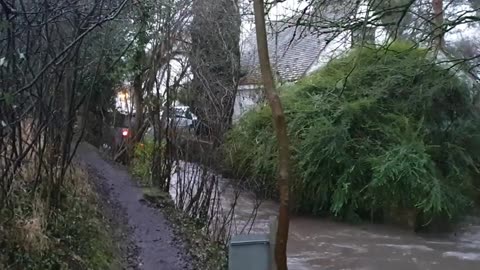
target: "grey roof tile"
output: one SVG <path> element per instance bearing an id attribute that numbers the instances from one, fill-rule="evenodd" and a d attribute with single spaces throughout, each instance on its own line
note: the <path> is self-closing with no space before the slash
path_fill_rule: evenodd
<path id="1" fill-rule="evenodd" d="M 325 40 L 317 35 L 312 33 L 304 27 L 287 26 L 285 23 L 279 22 L 271 24 L 268 28 L 268 44 L 270 61 L 278 80 L 283 81 L 295 81 L 303 77 L 311 66 L 318 58 L 325 44 Z M 244 76 L 240 79 L 240 84 L 254 84 L 260 82 L 259 62 L 256 41 L 256 36 L 255 31 L 253 31 L 246 39 L 242 47 L 241 56 L 241 65 Z"/>

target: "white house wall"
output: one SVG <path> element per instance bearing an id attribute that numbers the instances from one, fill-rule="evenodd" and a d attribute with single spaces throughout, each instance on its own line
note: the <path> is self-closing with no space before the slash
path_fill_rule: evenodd
<path id="1" fill-rule="evenodd" d="M 240 85 L 235 100 L 233 118 L 232 116 L 233 122 L 238 121 L 244 113 L 254 108 L 260 101 L 262 96 L 262 92 L 258 85 Z"/>

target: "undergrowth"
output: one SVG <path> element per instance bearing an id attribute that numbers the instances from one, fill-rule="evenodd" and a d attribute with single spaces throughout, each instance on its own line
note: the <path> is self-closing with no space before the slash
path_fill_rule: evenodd
<path id="1" fill-rule="evenodd" d="M 192 218 L 176 207 L 170 195 L 154 186 L 151 177 L 150 168 L 151 168 L 154 151 L 161 151 L 158 149 L 156 150 L 152 141 L 147 140 L 136 145 L 131 170 L 143 186 L 144 198 L 151 203 L 162 210 L 166 215 L 172 225 L 176 235 L 180 236 L 186 247 L 189 254 L 193 258 L 194 269 L 217 270 L 226 269 L 227 257 L 226 250 L 224 246 L 209 239 L 203 231 L 204 225 Z"/>
<path id="2" fill-rule="evenodd" d="M 68 182 L 62 190 L 62 198 L 60 206 L 55 208 L 49 207 L 43 196 L 44 186 L 40 184 L 35 191 L 35 184 L 29 180 L 29 168 L 24 168 L 22 173 L 18 175 L 10 200 L 12 212 L 6 210 L 0 214 L 0 269 L 114 269 L 121 269 L 116 258 L 117 253 L 106 224 L 97 206 L 97 200 L 88 179 L 86 171 L 75 165 L 68 173 Z"/>
<path id="3" fill-rule="evenodd" d="M 414 48 L 407 44 L 396 43 L 388 48 L 358 48 L 295 84 L 281 89 L 281 96 L 287 118 L 294 163 L 294 175 L 291 189 L 296 209 L 300 212 L 318 214 L 330 214 L 343 219 L 356 220 L 387 212 L 393 209 L 412 209 L 427 221 L 436 216 L 446 216 L 453 217 L 466 212 L 472 204 L 474 196 L 478 196 L 478 163 L 480 156 L 480 121 L 477 102 L 477 92 L 451 72 L 433 64 L 427 51 Z M 271 120 L 271 110 L 263 103 L 256 109 L 247 113 L 231 131 L 224 147 L 228 158 L 226 164 L 236 175 L 245 175 L 242 180 L 254 190 L 276 196 L 277 147 Z"/>
<path id="4" fill-rule="evenodd" d="M 131 168 L 132 174 L 138 178 L 143 185 L 147 185 L 151 184 L 151 160 L 153 159 L 154 151 L 154 143 L 151 141 L 146 141 L 141 143 L 136 144 L 134 148 L 134 153 Z"/>
<path id="5" fill-rule="evenodd" d="M 159 153 L 163 153 L 163 145 L 155 144 L 153 140 L 148 140 L 148 139 L 138 143 L 134 146 L 134 150 L 132 162 L 130 168 L 131 172 L 137 179 L 142 186 L 149 186 L 153 184 L 152 179 L 152 162 L 156 150 L 158 154 Z"/>
<path id="6" fill-rule="evenodd" d="M 172 223 L 175 234 L 180 236 L 185 243 L 189 253 L 193 260 L 193 269 L 218 270 L 227 269 L 227 256 L 225 248 L 222 244 L 212 242 L 203 232 L 203 225 L 199 223 L 175 207 L 170 195 L 156 188 L 144 188 L 144 196 L 146 200 L 154 204 L 158 207 L 162 209 L 169 221 Z"/>

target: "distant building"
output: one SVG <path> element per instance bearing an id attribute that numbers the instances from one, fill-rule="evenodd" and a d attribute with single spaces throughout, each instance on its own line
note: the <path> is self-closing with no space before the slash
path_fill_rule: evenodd
<path id="1" fill-rule="evenodd" d="M 326 35 L 320 36 L 311 32 L 305 27 L 296 27 L 284 22 L 275 22 L 270 24 L 267 30 L 267 36 L 270 60 L 277 84 L 281 85 L 295 82 L 316 70 L 325 64 L 333 57 L 344 51 L 348 46 L 350 39 L 345 35 L 339 35 L 334 40 L 327 43 Z M 262 85 L 255 31 L 252 31 L 243 42 L 241 48 L 241 76 L 234 107 L 233 121 L 238 120 L 244 113 L 253 108 L 260 102 L 263 96 L 261 89 Z"/>

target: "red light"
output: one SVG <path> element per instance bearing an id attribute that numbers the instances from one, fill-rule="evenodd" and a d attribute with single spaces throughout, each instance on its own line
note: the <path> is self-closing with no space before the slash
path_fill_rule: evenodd
<path id="1" fill-rule="evenodd" d="M 128 135 L 128 130 L 123 130 L 122 132 L 122 136 L 125 137 L 129 136 Z"/>

